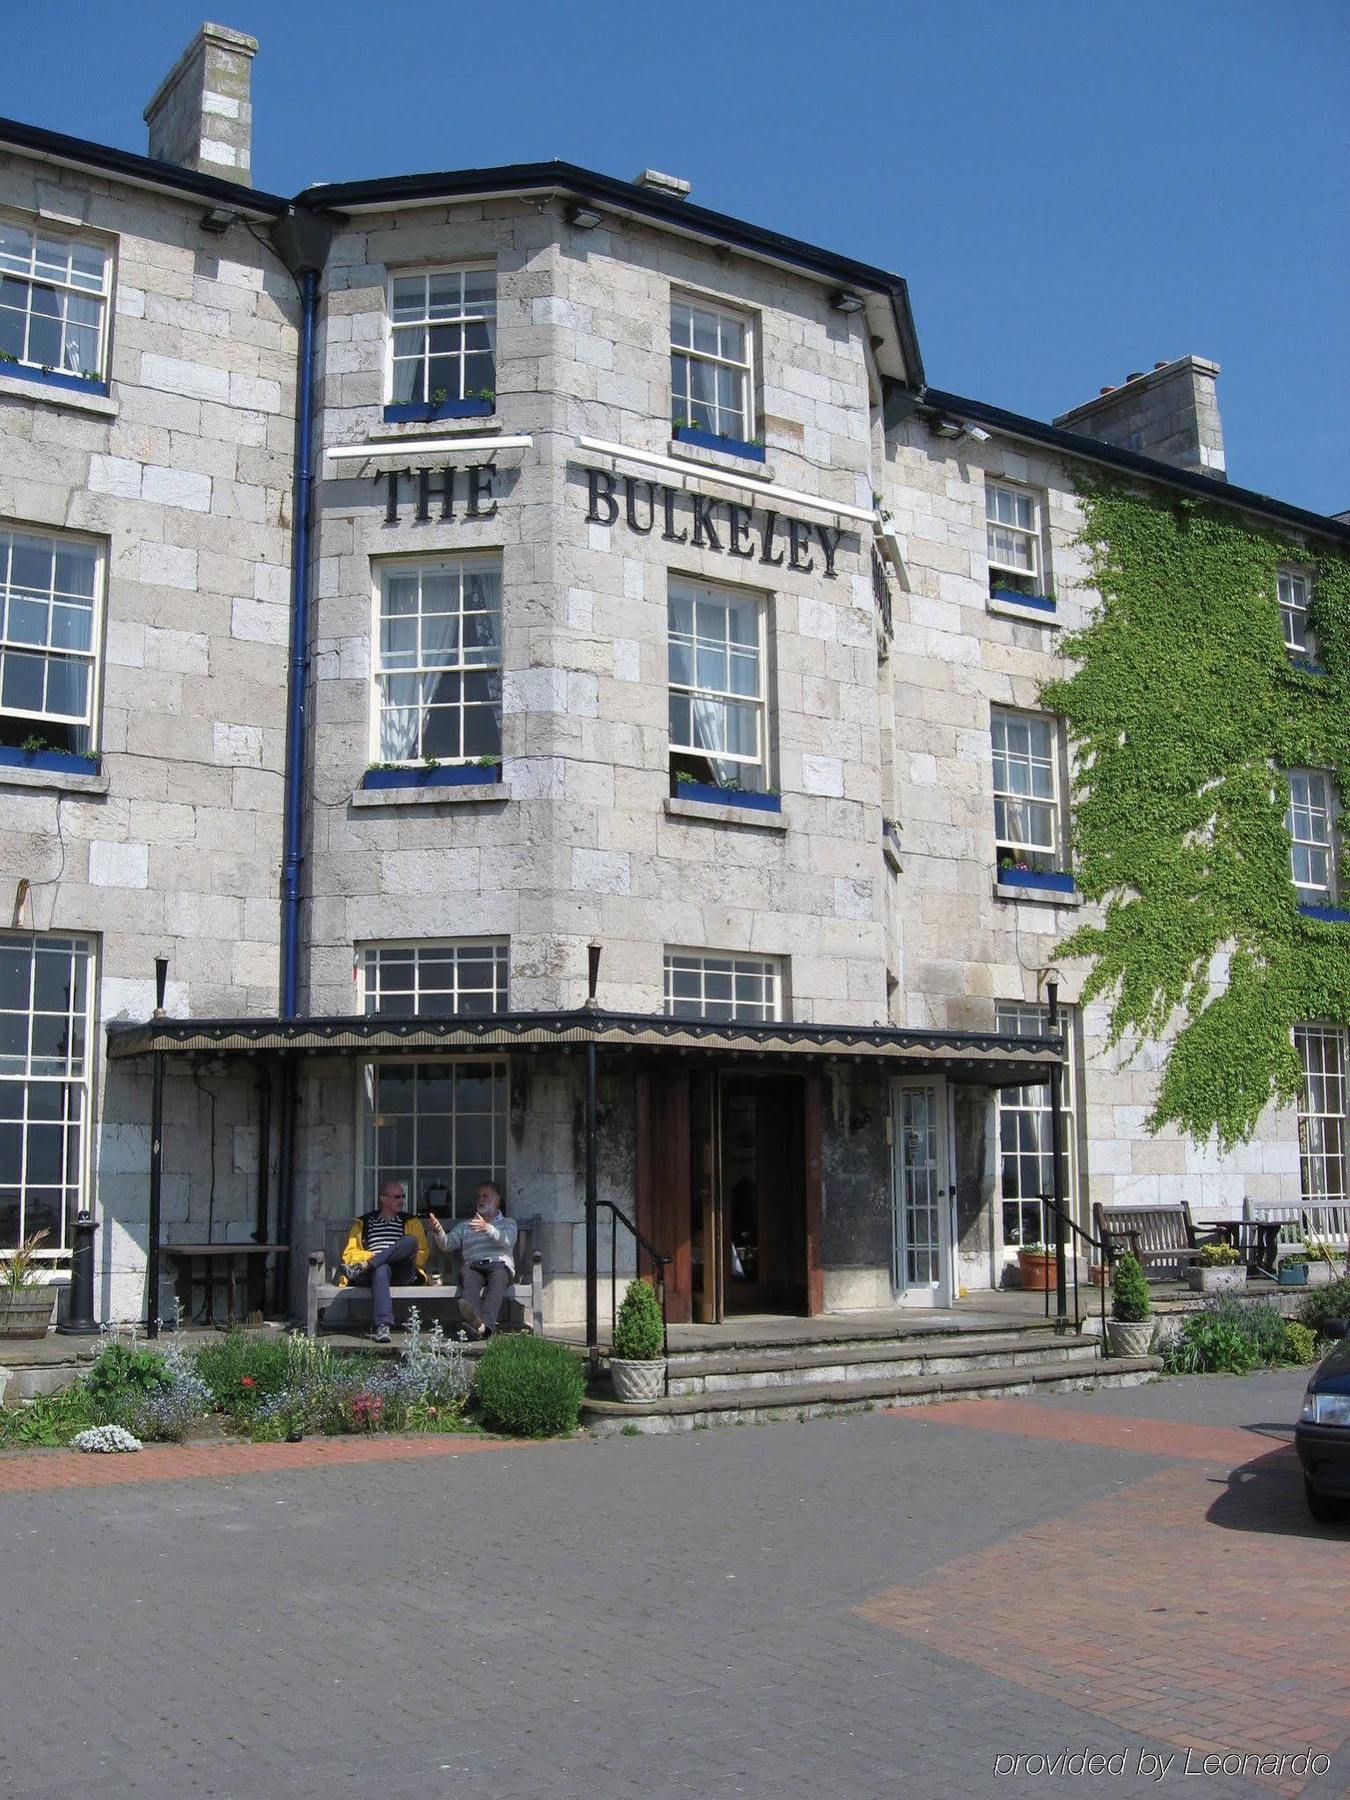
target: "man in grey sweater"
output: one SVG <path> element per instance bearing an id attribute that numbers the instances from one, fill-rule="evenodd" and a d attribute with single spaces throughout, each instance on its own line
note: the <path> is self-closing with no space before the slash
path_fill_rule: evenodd
<path id="1" fill-rule="evenodd" d="M 433 1212 L 428 1214 L 433 1239 L 441 1250 L 459 1250 L 462 1264 L 460 1305 L 472 1337 L 482 1339 L 495 1332 L 503 1299 L 515 1276 L 514 1249 L 518 1234 L 517 1224 L 503 1213 L 501 1193 L 494 1183 L 483 1183 L 477 1191 L 475 1214 L 469 1219 L 458 1221 L 447 1232 Z"/>

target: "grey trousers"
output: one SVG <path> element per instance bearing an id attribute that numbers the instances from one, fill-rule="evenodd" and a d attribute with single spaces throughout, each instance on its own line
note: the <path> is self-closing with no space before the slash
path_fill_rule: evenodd
<path id="1" fill-rule="evenodd" d="M 504 1262 L 493 1262 L 486 1273 L 465 1262 L 462 1271 L 460 1306 L 471 1322 L 480 1322 L 490 1330 L 495 1331 L 506 1290 L 512 1283 L 512 1272 Z"/>

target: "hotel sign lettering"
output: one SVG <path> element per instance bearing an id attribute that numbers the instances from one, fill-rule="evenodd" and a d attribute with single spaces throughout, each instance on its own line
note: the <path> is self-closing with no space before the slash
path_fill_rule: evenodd
<path id="1" fill-rule="evenodd" d="M 703 549 L 808 574 L 820 567 L 814 552 L 820 551 L 825 578 L 836 577 L 836 555 L 843 531 L 783 515 L 772 509 L 714 499 L 648 479 L 626 476 L 621 479 L 603 470 L 587 469 L 588 523 L 611 526 L 621 522 L 637 535 L 648 535 L 659 528 L 661 540 Z"/>

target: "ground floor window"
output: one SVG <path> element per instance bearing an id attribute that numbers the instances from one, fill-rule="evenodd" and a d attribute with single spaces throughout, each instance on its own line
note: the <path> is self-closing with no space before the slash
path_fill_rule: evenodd
<path id="1" fill-rule="evenodd" d="M 362 952 L 363 1007 L 367 1016 L 408 1017 L 482 1016 L 506 1011 L 508 984 L 508 946 L 505 940 L 475 939 L 467 940 L 371 945 Z"/>
<path id="2" fill-rule="evenodd" d="M 1303 1066 L 1303 1086 L 1298 1115 L 1302 1199 L 1309 1204 L 1345 1203 L 1350 1196 L 1350 1184 L 1347 1179 L 1347 1113 L 1350 1100 L 1347 1084 L 1348 1055 L 1346 1030 L 1332 1026 L 1311 1025 L 1297 1028 L 1294 1035 Z"/>
<path id="3" fill-rule="evenodd" d="M 1022 1245 L 1053 1242 L 1053 1215 L 1043 1201 L 1053 1194 L 1050 1089 L 1047 1083 L 998 1090 L 999 1182 L 1002 1240 L 1005 1252 L 1014 1253 Z M 1061 1091 L 1062 1134 L 1065 1151 L 1065 1190 L 1067 1210 L 1075 1217 L 1077 1189 L 1074 1118 L 1074 1058 L 1071 1052 L 1065 1063 Z M 1001 1034 L 1023 1037 L 1044 1036 L 1048 1031 L 1046 1009 L 1038 1005 L 999 1002 L 996 1011 L 996 1030 Z M 1068 1009 L 1060 1008 L 1061 1032 L 1072 1047 L 1072 1027 Z"/>
<path id="4" fill-rule="evenodd" d="M 54 935 L 0 933 L 0 1251 L 12 1249 L 39 1230 L 48 1233 L 43 1250 L 62 1250 L 69 1244 L 68 1232 L 83 1197 L 88 1107 L 88 1049 L 90 1026 L 92 947 L 86 940 Z"/>
<path id="5" fill-rule="evenodd" d="M 384 1181 L 403 1183 L 409 1211 L 435 1210 L 440 1216 L 469 1217 L 477 1187 L 490 1180 L 505 1188 L 509 1097 L 508 1066 L 505 1060 L 447 1060 L 431 1062 L 383 1061 L 367 1066 L 365 1101 L 365 1195 L 368 1206 Z"/>

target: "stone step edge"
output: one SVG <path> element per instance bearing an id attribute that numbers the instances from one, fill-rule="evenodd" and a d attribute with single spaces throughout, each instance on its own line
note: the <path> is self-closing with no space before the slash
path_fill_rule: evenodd
<path id="1" fill-rule="evenodd" d="M 827 1349 L 858 1344 L 885 1344 L 941 1341 L 979 1336 L 1056 1336 L 1054 1316 L 994 1321 L 947 1321 L 921 1324 L 922 1314 L 914 1312 L 906 1323 L 889 1329 L 879 1329 L 874 1323 L 851 1328 L 842 1320 L 831 1320 L 828 1332 L 775 1333 L 770 1343 L 754 1346 L 756 1350 L 786 1351 L 801 1348 Z M 670 1357 L 710 1355 L 746 1347 L 730 1344 L 720 1346 L 697 1344 L 683 1346 L 671 1342 Z M 1098 1319 L 1096 1311 L 1083 1313 L 1084 1323 Z M 672 1335 L 686 1327 L 672 1325 Z M 714 1326 L 706 1329 L 717 1330 L 728 1328 Z M 1072 1330 L 1068 1335 L 1085 1335 Z"/>
<path id="2" fill-rule="evenodd" d="M 820 1351 L 797 1350 L 739 1354 L 730 1351 L 699 1356 L 673 1352 L 668 1360 L 671 1379 L 699 1379 L 714 1375 L 771 1373 L 798 1368 L 812 1368 L 900 1361 L 921 1361 L 934 1357 L 963 1359 L 1004 1354 L 1052 1356 L 1064 1351 L 1063 1360 L 1093 1360 L 1098 1353 L 1098 1338 L 1070 1332 L 1043 1342 L 1043 1333 L 1031 1338 L 1009 1334 L 983 1340 L 943 1339 L 936 1343 L 907 1339 L 850 1346 L 823 1346 Z"/>
<path id="3" fill-rule="evenodd" d="M 582 1402 L 581 1419 L 629 1419 L 765 1409 L 788 1410 L 807 1405 L 858 1405 L 905 1396 L 958 1397 L 976 1388 L 982 1392 L 1014 1386 L 1049 1385 L 1057 1381 L 1105 1379 L 1118 1375 L 1152 1373 L 1162 1370 L 1162 1359 L 1150 1357 L 1101 1359 L 1092 1365 L 1060 1364 L 1037 1368 L 971 1371 L 966 1373 L 854 1382 L 800 1384 L 792 1387 L 745 1388 L 672 1396 L 641 1405 L 591 1396 Z"/>

